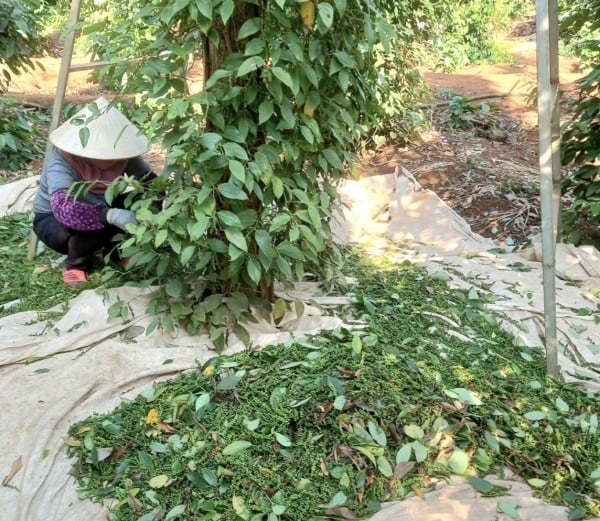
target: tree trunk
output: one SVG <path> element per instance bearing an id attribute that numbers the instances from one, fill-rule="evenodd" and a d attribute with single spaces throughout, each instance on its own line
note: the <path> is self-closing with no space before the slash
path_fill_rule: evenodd
<path id="1" fill-rule="evenodd" d="M 242 25 L 248 20 L 260 15 L 260 7 L 256 5 L 245 2 L 236 2 L 236 7 L 234 12 L 227 25 L 223 25 L 221 19 L 215 22 L 214 28 L 219 36 L 219 44 L 217 45 L 209 38 L 205 36 L 203 48 L 204 84 L 216 70 L 220 68 L 227 57 L 232 53 L 243 52 L 245 43 L 237 40 L 237 35 Z"/>
<path id="2" fill-rule="evenodd" d="M 236 2 L 236 9 L 226 26 L 220 20 L 216 22 L 214 27 L 219 36 L 219 43 L 217 46 L 209 37 L 205 37 L 203 44 L 203 49 L 204 85 L 208 80 L 212 74 L 222 66 L 227 57 L 235 53 L 244 53 L 245 42 L 241 42 L 237 40 L 237 35 L 241 27 L 248 20 L 260 16 L 261 11 L 261 7 L 245 2 Z M 267 284 L 263 278 L 254 295 L 269 300 L 273 299 L 275 294 L 273 284 Z M 260 203 L 254 194 L 249 194 L 249 200 L 246 207 L 257 209 L 260 207 Z"/>

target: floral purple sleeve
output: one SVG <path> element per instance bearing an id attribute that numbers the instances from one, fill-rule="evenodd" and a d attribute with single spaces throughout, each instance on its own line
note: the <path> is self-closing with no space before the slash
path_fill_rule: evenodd
<path id="1" fill-rule="evenodd" d="M 86 231 L 97 230 L 105 228 L 105 224 L 101 221 L 100 215 L 102 211 L 107 206 L 100 204 L 93 204 L 75 201 L 73 198 L 68 196 L 68 191 L 64 189 L 53 193 L 51 197 L 51 205 L 53 213 L 56 218 L 60 223 L 69 228 L 80 231 Z"/>

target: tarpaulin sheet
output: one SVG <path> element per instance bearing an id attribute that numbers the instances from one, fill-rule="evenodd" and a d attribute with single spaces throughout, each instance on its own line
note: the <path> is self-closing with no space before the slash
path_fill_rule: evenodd
<path id="1" fill-rule="evenodd" d="M 18 313 L 0 319 L 0 478 L 11 477 L 0 490 L 0 518 L 12 521 L 98 521 L 106 519 L 110 504 L 79 500 L 64 441 L 69 426 L 95 413 L 109 412 L 125 398 L 132 398 L 155 383 L 193 368 L 214 355 L 206 334 L 191 336 L 181 331 L 172 334 L 157 330 L 147 336 L 144 331 L 152 319 L 145 311 L 152 292 L 125 287 L 102 292 L 85 291 L 73 298 L 66 313 L 58 319 L 37 311 Z M 345 182 L 340 191 L 345 204 L 339 208 L 334 230 L 339 242 L 365 244 L 374 251 L 394 251 L 399 263 L 406 259 L 433 272 L 446 271 L 452 286 L 492 291 L 497 299 L 488 306 L 506 318 L 504 325 L 522 338 L 526 345 L 543 348 L 543 296 L 539 244 L 524 252 L 504 254 L 491 253 L 494 243 L 471 232 L 467 224 L 432 192 L 422 188 L 407 171 L 401 168 L 390 174 Z M 592 317 L 597 305 L 599 253 L 594 249 L 559 245 L 557 252 L 557 298 L 561 372 L 566 379 L 593 390 L 600 389 L 600 331 Z M 386 504 L 370 521 L 502 521 L 510 518 L 498 510 L 498 498 L 483 498 L 461 479 L 455 477 L 450 484 L 440 483 L 436 490 L 423 496 Z M 303 299 L 307 304 L 305 315 L 299 318 L 291 313 L 277 327 L 264 321 L 249 326 L 253 346 L 258 348 L 342 325 L 342 319 L 335 316 L 334 306 L 349 299 L 324 295 L 317 284 L 302 284 L 284 296 Z M 533 499 L 531 489 L 516 476 L 498 483 L 511 487 L 505 499 L 516 503 L 521 520 L 568 521 L 567 509 Z M 29 210 L 38 179 L 34 177 L 0 187 L 0 215 Z M 106 310 L 118 298 L 130 307 L 129 320 L 110 319 Z M 234 335 L 224 353 L 234 353 L 244 348 Z M 463 335 L 458 326 L 447 320 L 442 322 L 451 334 Z M 582 316 L 581 309 L 590 309 L 590 316 Z"/>

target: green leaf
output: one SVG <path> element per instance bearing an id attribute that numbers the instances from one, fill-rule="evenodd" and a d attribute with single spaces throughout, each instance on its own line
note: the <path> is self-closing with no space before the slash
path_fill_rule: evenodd
<path id="1" fill-rule="evenodd" d="M 229 390 L 233 389 L 238 385 L 242 378 L 242 376 L 235 374 L 227 377 L 222 380 L 217 384 L 216 389 L 219 390 Z"/>
<path id="2" fill-rule="evenodd" d="M 289 73 L 283 69 L 279 67 L 273 67 L 271 70 L 272 74 L 283 83 L 291 89 L 294 87 L 294 83 Z"/>
<path id="3" fill-rule="evenodd" d="M 260 282 L 261 278 L 262 271 L 261 264 L 255 256 L 249 256 L 247 262 L 247 273 L 250 278 L 255 285 L 258 286 Z"/>
<path id="4" fill-rule="evenodd" d="M 272 180 L 273 192 L 275 196 L 275 198 L 279 199 L 283 195 L 284 187 L 282 180 L 278 177 L 273 177 Z"/>
<path id="5" fill-rule="evenodd" d="M 211 132 L 207 132 L 202 135 L 199 141 L 200 145 L 208 149 L 215 148 L 217 144 L 221 142 L 223 138 L 220 134 L 215 133 Z"/>
<path id="6" fill-rule="evenodd" d="M 278 231 L 284 227 L 290 222 L 291 218 L 289 214 L 278 214 L 273 220 L 269 228 L 269 232 L 272 233 Z"/>
<path id="7" fill-rule="evenodd" d="M 150 450 L 157 453 L 167 453 L 169 448 L 165 445 L 161 443 L 155 442 L 153 442 L 149 444 L 149 446 Z"/>
<path id="8" fill-rule="evenodd" d="M 325 27 L 330 28 L 332 27 L 334 20 L 334 10 L 330 3 L 323 2 L 318 4 L 318 13 L 319 17 L 325 26 Z"/>
<path id="9" fill-rule="evenodd" d="M 232 75 L 231 71 L 223 69 L 218 69 L 213 73 L 207 81 L 205 87 L 208 90 L 215 86 L 221 79 L 228 78 Z"/>
<path id="10" fill-rule="evenodd" d="M 82 146 L 84 148 L 86 147 L 89 141 L 90 135 L 90 131 L 88 127 L 81 127 L 79 131 L 79 139 Z"/>
<path id="11" fill-rule="evenodd" d="M 487 443 L 490 448 L 495 452 L 499 454 L 500 452 L 500 446 L 498 441 L 491 433 L 486 430 L 485 432 L 484 430 L 484 436 Z"/>
<path id="12" fill-rule="evenodd" d="M 274 106 L 273 101 L 267 100 L 262 102 L 259 106 L 259 124 L 263 124 L 265 122 L 270 119 L 274 112 Z"/>
<path id="13" fill-rule="evenodd" d="M 175 298 L 181 296 L 183 291 L 183 285 L 179 279 L 170 279 L 165 286 L 165 290 L 168 296 Z"/>
<path id="14" fill-rule="evenodd" d="M 390 463 L 384 456 L 377 456 L 377 467 L 383 476 L 390 478 L 392 477 L 394 472 Z"/>
<path id="15" fill-rule="evenodd" d="M 252 56 L 243 61 L 238 69 L 237 73 L 237 77 L 241 77 L 250 73 L 254 71 L 263 64 L 264 60 L 261 56 Z"/>
<path id="16" fill-rule="evenodd" d="M 203 408 L 209 405 L 210 401 L 211 398 L 209 393 L 203 393 L 196 399 L 195 406 L 195 411 L 197 412 Z"/>
<path id="17" fill-rule="evenodd" d="M 412 441 L 412 448 L 415 455 L 415 460 L 419 463 L 423 462 L 427 458 L 428 450 L 423 444 L 418 441 L 414 441 L 413 443 Z"/>
<path id="18" fill-rule="evenodd" d="M 237 158 L 243 161 L 248 161 L 248 155 L 245 148 L 240 145 L 240 144 L 232 142 L 228 142 L 223 145 L 223 149 L 228 156 Z"/>
<path id="19" fill-rule="evenodd" d="M 264 52 L 266 46 L 265 41 L 259 38 L 254 38 L 246 43 L 244 50 L 244 55 L 249 56 L 258 55 Z"/>
<path id="20" fill-rule="evenodd" d="M 331 148 L 327 148 L 322 151 L 323 155 L 329 164 L 334 168 L 339 170 L 343 170 L 343 165 L 336 151 Z"/>
<path id="21" fill-rule="evenodd" d="M 218 185 L 217 190 L 225 197 L 229 199 L 238 200 L 247 200 L 248 198 L 247 194 L 243 190 L 233 183 L 223 183 Z"/>
<path id="22" fill-rule="evenodd" d="M 197 248 L 193 245 L 187 245 L 182 251 L 180 255 L 180 262 L 182 266 L 186 266 L 194 254 L 196 249 Z"/>
<path id="23" fill-rule="evenodd" d="M 292 258 L 296 260 L 304 260 L 304 255 L 301 250 L 297 247 L 289 243 L 282 243 L 276 247 L 279 253 L 288 257 Z"/>
<path id="24" fill-rule="evenodd" d="M 412 451 L 412 443 L 408 443 L 400 448 L 397 452 L 396 455 L 396 464 L 402 463 L 404 462 L 408 462 L 410 459 Z"/>
<path id="25" fill-rule="evenodd" d="M 238 215 L 228 210 L 221 210 L 217 212 L 217 217 L 222 224 L 227 227 L 242 228 L 242 223 Z"/>
<path id="26" fill-rule="evenodd" d="M 348 498 L 346 494 L 342 491 L 338 491 L 332 498 L 327 506 L 329 507 L 327 508 L 334 508 L 345 505 Z"/>
<path id="27" fill-rule="evenodd" d="M 535 488 L 541 488 L 545 486 L 548 482 L 544 480 L 537 478 L 532 478 L 527 480 L 527 483 L 531 486 Z"/>
<path id="28" fill-rule="evenodd" d="M 352 339 L 352 349 L 355 354 L 359 354 L 362 352 L 363 346 L 361 338 L 358 334 L 353 334 Z"/>
<path id="29" fill-rule="evenodd" d="M 451 471 L 459 475 L 463 475 L 466 471 L 468 467 L 469 463 L 469 458 L 467 454 L 463 450 L 459 449 L 455 449 L 452 455 L 448 460 L 448 464 Z"/>
<path id="30" fill-rule="evenodd" d="M 161 474 L 150 479 L 148 483 L 151 488 L 156 488 L 154 489 L 163 488 L 169 484 L 170 480 L 170 478 L 166 475 L 165 474 Z"/>
<path id="31" fill-rule="evenodd" d="M 232 442 L 225 447 L 222 452 L 224 456 L 228 456 L 235 455 L 243 451 L 252 446 L 252 443 L 244 440 L 237 440 Z"/>
<path id="32" fill-rule="evenodd" d="M 333 405 L 335 409 L 341 411 L 343 410 L 347 400 L 345 396 L 344 395 L 340 395 L 335 398 Z"/>
<path id="33" fill-rule="evenodd" d="M 307 142 L 312 145 L 314 142 L 314 136 L 310 129 L 306 126 L 301 124 L 300 129 L 302 135 Z"/>
<path id="34" fill-rule="evenodd" d="M 446 395 L 463 403 L 471 405 L 482 405 L 481 400 L 476 396 L 474 392 L 468 389 L 462 388 L 452 388 L 454 389 L 445 390 L 444 392 Z"/>
<path id="35" fill-rule="evenodd" d="M 474 489 L 483 494 L 488 494 L 494 489 L 494 485 L 490 482 L 484 479 L 476 477 L 472 477 L 468 479 L 468 482 Z"/>
<path id="36" fill-rule="evenodd" d="M 164 243 L 168 236 L 168 230 L 163 228 L 158 231 L 155 238 L 154 243 L 155 247 L 159 247 Z"/>
<path id="37" fill-rule="evenodd" d="M 165 518 L 165 521 L 170 521 L 175 519 L 179 517 L 183 514 L 185 513 L 186 508 L 184 504 L 180 504 L 172 508 L 167 514 Z"/>
<path id="38" fill-rule="evenodd" d="M 220 7 L 220 15 L 224 24 L 226 24 L 231 17 L 233 13 L 235 8 L 235 4 L 233 0 L 223 0 L 223 1 Z"/>
<path id="39" fill-rule="evenodd" d="M 291 441 L 288 437 L 280 433 L 275 432 L 275 436 L 277 441 L 280 445 L 284 447 L 288 447 L 292 446 L 292 442 Z"/>
<path id="40" fill-rule="evenodd" d="M 259 229 L 255 231 L 255 240 L 261 252 L 268 257 L 271 258 L 275 256 L 275 250 L 273 247 L 271 240 L 271 235 L 265 230 Z"/>
<path id="41" fill-rule="evenodd" d="M 525 414 L 524 413 L 524 417 L 528 420 L 533 421 L 538 421 L 546 418 L 546 414 L 545 413 L 541 411 L 535 410 L 536 411 L 531 411 Z"/>
<path id="42" fill-rule="evenodd" d="M 245 170 L 244 165 L 240 162 L 236 160 L 230 160 L 228 164 L 229 169 L 233 177 L 242 183 L 246 182 L 245 181 Z"/>
<path id="43" fill-rule="evenodd" d="M 245 521 L 250 519 L 250 512 L 247 507 L 244 500 L 241 496 L 232 496 L 232 506 L 236 514 Z"/>
<path id="44" fill-rule="evenodd" d="M 377 443 L 382 447 L 386 447 L 387 443 L 387 438 L 385 433 L 378 424 L 371 420 L 369 420 L 368 425 L 368 431 L 372 438 Z"/>
<path id="45" fill-rule="evenodd" d="M 247 429 L 251 431 L 255 431 L 259 426 L 260 424 L 260 420 L 259 418 L 252 420 L 250 420 L 246 418 L 244 418 L 244 424 Z"/>
<path id="46" fill-rule="evenodd" d="M 244 235 L 240 230 L 233 228 L 228 228 L 224 230 L 225 235 L 229 241 L 231 243 L 241 250 L 247 253 L 248 251 L 248 247 L 246 239 Z"/>
<path id="47" fill-rule="evenodd" d="M 260 31 L 262 27 L 262 19 L 258 17 L 250 19 L 243 23 L 238 33 L 237 38 L 239 41 Z"/>
<path id="48" fill-rule="evenodd" d="M 588 514 L 585 507 L 579 506 L 569 511 L 568 516 L 568 521 L 579 521 L 585 519 L 588 515 Z"/>
<path id="49" fill-rule="evenodd" d="M 280 298 L 278 298 L 274 304 L 272 313 L 275 320 L 279 320 L 280 319 L 284 316 L 287 311 L 287 305 L 286 301 Z"/>
<path id="50" fill-rule="evenodd" d="M 424 432 L 422 428 L 415 424 L 411 424 L 404 426 L 403 430 L 406 435 L 411 438 L 417 440 L 421 440 L 424 436 Z"/>
<path id="51" fill-rule="evenodd" d="M 373 465 L 376 465 L 376 457 L 372 451 L 370 447 L 359 445 L 358 446 L 354 446 L 353 448 L 364 455 L 370 460 Z"/>
<path id="52" fill-rule="evenodd" d="M 215 471 L 211 469 L 202 469 L 202 477 L 205 482 L 209 485 L 215 487 L 218 485 L 218 477 Z"/>
<path id="53" fill-rule="evenodd" d="M 561 412 L 568 412 L 570 409 L 568 404 L 563 400 L 559 397 L 555 400 L 555 405 L 557 409 Z"/>
<path id="54" fill-rule="evenodd" d="M 505 514 L 513 519 L 519 519 L 519 514 L 517 509 L 519 508 L 517 504 L 506 500 L 499 500 L 497 504 L 497 511 Z"/>

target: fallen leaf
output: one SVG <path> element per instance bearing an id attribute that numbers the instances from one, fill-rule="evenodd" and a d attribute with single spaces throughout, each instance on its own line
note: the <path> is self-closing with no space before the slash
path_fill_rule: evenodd
<path id="1" fill-rule="evenodd" d="M 69 438 L 65 438 L 64 443 L 66 445 L 72 447 L 77 447 L 81 446 L 81 442 L 71 437 L 67 437 Z"/>
<path id="2" fill-rule="evenodd" d="M 203 375 L 208 377 L 213 375 L 215 371 L 215 366 L 213 365 L 208 365 L 203 371 Z"/>
<path id="3" fill-rule="evenodd" d="M 127 503 L 129 507 L 136 511 L 138 514 L 142 512 L 144 507 L 143 502 L 138 499 L 130 494 L 127 497 Z"/>
<path id="4" fill-rule="evenodd" d="M 326 510 L 326 514 L 332 516 L 340 517 L 345 519 L 353 521 L 361 519 L 353 513 L 349 508 L 345 507 L 338 507 L 336 508 L 330 508 Z"/>
<path id="5" fill-rule="evenodd" d="M 489 481 L 481 478 L 476 477 L 472 477 L 468 479 L 469 484 L 477 491 L 483 494 L 488 494 L 494 489 L 494 485 Z"/>
<path id="6" fill-rule="evenodd" d="M 245 440 L 237 440 L 232 442 L 222 449 L 222 455 L 228 456 L 237 454 L 250 447 L 252 443 Z"/>
<path id="7" fill-rule="evenodd" d="M 320 467 L 321 471 L 325 476 L 329 476 L 329 472 L 323 458 L 321 458 L 320 463 Z"/>
<path id="8" fill-rule="evenodd" d="M 119 447 L 115 450 L 113 454 L 113 458 L 118 459 L 122 457 L 123 455 L 127 450 L 131 444 L 132 443 L 131 441 L 124 445 Z"/>
<path id="9" fill-rule="evenodd" d="M 513 519 L 519 519 L 518 505 L 512 502 L 504 500 L 500 500 L 497 504 L 497 511 L 505 514 Z"/>
<path id="10" fill-rule="evenodd" d="M 171 482 L 170 478 L 166 475 L 165 474 L 161 474 L 150 479 L 148 483 L 151 488 L 156 488 L 154 489 L 162 488 L 166 486 Z"/>
<path id="11" fill-rule="evenodd" d="M 20 455 L 12 464 L 10 471 L 4 478 L 2 482 L 2 486 L 7 486 L 10 482 L 19 471 L 23 468 L 22 458 Z"/>
<path id="12" fill-rule="evenodd" d="M 415 485 L 412 485 L 411 487 L 413 491 L 420 499 L 425 500 L 425 496 L 423 492 L 420 488 Z"/>
<path id="13" fill-rule="evenodd" d="M 144 333 L 145 329 L 143 326 L 132 325 L 124 330 L 125 335 L 129 338 L 135 338 L 135 337 L 140 335 L 140 334 Z"/>
<path id="14" fill-rule="evenodd" d="M 159 412 L 158 410 L 153 408 L 154 409 L 150 409 L 148 413 L 147 412 L 146 421 L 145 419 L 147 425 L 155 425 L 159 423 L 160 419 Z"/>
<path id="15" fill-rule="evenodd" d="M 167 423 L 163 422 L 159 422 L 157 425 L 160 429 L 163 432 L 172 434 L 177 432 L 177 430 L 171 425 Z"/>
<path id="16" fill-rule="evenodd" d="M 113 447 L 103 447 L 97 449 L 97 458 L 96 462 L 100 462 L 106 459 L 111 455 L 113 451 Z M 96 463 L 91 459 L 93 458 L 87 458 L 85 463 Z"/>
<path id="17" fill-rule="evenodd" d="M 394 469 L 393 476 L 397 480 L 401 479 L 411 472 L 415 466 L 415 462 L 411 461 L 406 462 L 402 462 L 397 464 Z"/>

